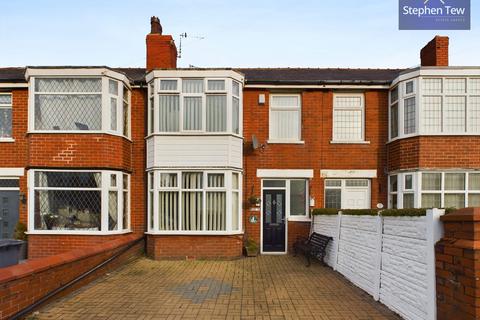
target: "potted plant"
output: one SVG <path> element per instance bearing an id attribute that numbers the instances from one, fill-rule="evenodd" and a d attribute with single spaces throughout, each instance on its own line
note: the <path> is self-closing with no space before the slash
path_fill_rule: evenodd
<path id="1" fill-rule="evenodd" d="M 23 241 L 23 242 L 20 247 L 19 254 L 19 259 L 22 260 L 27 259 L 27 250 L 28 246 L 27 241 L 27 233 L 26 235 L 27 228 L 25 224 L 19 221 L 16 225 L 14 232 L 14 239 Z"/>
<path id="2" fill-rule="evenodd" d="M 259 206 L 261 202 L 260 198 L 252 195 L 248 199 L 249 204 L 252 206 Z"/>
<path id="3" fill-rule="evenodd" d="M 253 240 L 252 239 L 248 239 L 245 243 L 245 246 L 244 246 L 247 258 L 248 257 L 256 257 L 258 254 L 258 247 L 257 243 Z"/>

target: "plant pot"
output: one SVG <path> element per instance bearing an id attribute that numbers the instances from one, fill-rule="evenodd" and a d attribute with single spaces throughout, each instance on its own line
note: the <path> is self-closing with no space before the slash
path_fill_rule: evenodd
<path id="1" fill-rule="evenodd" d="M 245 255 L 248 257 L 257 257 L 258 255 L 258 248 L 253 248 L 245 247 Z"/>
<path id="2" fill-rule="evenodd" d="M 19 254 L 19 260 L 26 260 L 28 256 L 28 242 L 26 241 L 22 241 L 24 242 L 20 245 Z"/>

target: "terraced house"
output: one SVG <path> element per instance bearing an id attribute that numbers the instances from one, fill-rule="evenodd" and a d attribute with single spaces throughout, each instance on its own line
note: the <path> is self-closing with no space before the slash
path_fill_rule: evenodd
<path id="1" fill-rule="evenodd" d="M 241 255 L 244 239 L 250 238 L 258 242 L 262 253 L 287 253 L 296 237 L 309 233 L 311 208 L 368 208 L 455 207 L 480 206 L 480 67 L 451 67 L 448 63 L 448 38 L 437 36 L 421 50 L 421 66 L 407 69 L 191 68 L 177 68 L 177 51 L 173 38 L 163 34 L 158 18 L 151 19 L 151 33 L 146 36 L 147 68 L 115 68 L 104 66 L 31 66 L 23 68 L 0 68 L 0 175 L 1 237 L 10 238 L 18 220 L 27 226 L 29 258 L 58 254 L 75 248 L 87 248 L 134 233 L 147 235 L 147 254 L 154 258 L 234 258 Z"/>

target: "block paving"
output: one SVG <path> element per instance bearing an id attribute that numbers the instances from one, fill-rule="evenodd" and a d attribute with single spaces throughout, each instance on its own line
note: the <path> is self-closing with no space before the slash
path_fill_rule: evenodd
<path id="1" fill-rule="evenodd" d="M 351 284 L 337 272 L 318 263 L 314 263 L 308 269 L 303 258 L 288 256 L 260 256 L 255 258 L 247 258 L 231 261 L 155 261 L 145 258 L 136 260 L 71 294 L 44 307 L 28 318 L 31 319 L 401 319 L 383 305 L 373 300 L 370 296 Z"/>

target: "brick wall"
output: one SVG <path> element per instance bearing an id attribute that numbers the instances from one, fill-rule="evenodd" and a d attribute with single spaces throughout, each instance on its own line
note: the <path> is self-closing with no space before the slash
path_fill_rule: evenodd
<path id="1" fill-rule="evenodd" d="M 422 136 L 398 140 L 388 144 L 388 171 L 407 169 L 426 168 L 480 168 L 480 136 Z"/>
<path id="2" fill-rule="evenodd" d="M 113 235 L 40 235 L 32 234 L 28 236 L 28 259 L 35 259 L 53 255 L 56 255 L 76 249 L 82 249 L 99 246 L 107 242 L 123 238 L 129 236 L 129 234 Z"/>
<path id="3" fill-rule="evenodd" d="M 371 204 L 374 208 L 378 202 L 387 203 L 387 179 L 385 174 L 386 162 L 386 148 L 388 121 L 387 114 L 388 92 L 384 90 L 365 90 L 365 116 L 366 120 L 365 137 L 367 144 L 332 144 L 333 108 L 333 90 L 306 90 L 301 93 L 302 101 L 302 139 L 305 144 L 268 144 L 269 124 L 269 90 L 262 90 L 244 89 L 244 135 L 245 139 L 244 150 L 244 223 L 248 236 L 260 242 L 259 223 L 254 224 L 248 223 L 248 217 L 253 214 L 259 217 L 259 213 L 249 211 L 247 200 L 251 195 L 259 197 L 261 193 L 261 181 L 256 175 L 256 169 L 314 169 L 314 178 L 310 180 L 310 195 L 315 198 L 316 207 L 324 207 L 324 181 L 320 176 L 320 169 L 377 169 L 378 178 L 372 180 Z M 251 140 L 252 134 L 256 136 L 261 144 L 265 144 L 265 148 L 253 150 L 251 146 Z M 258 94 L 266 94 L 266 105 L 258 105 Z"/>
<path id="4" fill-rule="evenodd" d="M 436 254 L 436 271 L 437 311 L 438 319 L 479 319 L 480 313 L 480 208 L 466 208 L 444 216 L 440 218 L 444 224 L 444 237 L 437 243 L 435 248 Z"/>
<path id="5" fill-rule="evenodd" d="M 231 235 L 227 236 L 219 235 L 194 235 L 190 236 L 184 235 L 147 235 L 147 255 L 155 260 L 166 259 L 234 259 L 242 256 L 243 244 L 243 235 Z"/>
<path id="6" fill-rule="evenodd" d="M 311 223 L 307 222 L 289 221 L 288 224 L 288 249 L 287 247 L 288 252 L 293 252 L 293 245 L 295 242 L 299 237 L 308 237 L 310 232 Z"/>
<path id="7" fill-rule="evenodd" d="M 2 269 L 0 276 L 0 319 L 6 319 L 37 301 L 52 291 L 67 283 L 111 257 L 139 237 L 131 235 L 118 240 L 112 241 L 87 249 L 78 249 L 62 254 L 28 261 L 22 264 L 17 265 Z M 112 270 L 141 255 L 144 246 L 143 241 L 138 243 L 113 261 L 93 273 L 62 293 L 53 298 L 57 298 L 75 290 Z"/>
<path id="8" fill-rule="evenodd" d="M 423 66 L 449 66 L 449 38 L 442 36 L 437 36 L 429 42 L 420 52 L 421 64 Z"/>

